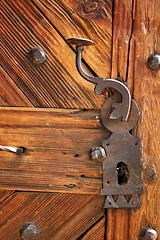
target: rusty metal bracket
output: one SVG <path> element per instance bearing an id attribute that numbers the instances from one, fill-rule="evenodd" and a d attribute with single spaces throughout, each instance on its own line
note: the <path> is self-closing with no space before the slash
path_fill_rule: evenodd
<path id="1" fill-rule="evenodd" d="M 101 191 L 101 195 L 107 195 L 105 207 L 110 208 L 131 208 L 140 207 L 140 202 L 137 196 L 143 193 L 143 189 L 141 173 L 140 158 L 140 141 L 138 138 L 134 137 L 128 132 L 112 133 L 110 137 L 102 142 L 102 147 L 106 150 L 107 154 L 105 161 L 103 161 L 103 188 Z"/>
<path id="2" fill-rule="evenodd" d="M 103 188 L 101 191 L 101 195 L 106 195 L 105 208 L 137 208 L 141 206 L 139 198 L 139 195 L 143 193 L 143 189 L 140 158 L 140 140 L 129 133 L 129 131 L 135 127 L 137 123 L 139 112 L 136 102 L 132 99 L 129 91 L 125 84 L 115 79 L 108 79 L 91 76 L 84 71 L 82 67 L 82 53 L 84 46 L 90 45 L 94 42 L 88 39 L 76 38 L 72 38 L 68 40 L 68 42 L 76 45 L 76 62 L 77 68 L 81 76 L 88 81 L 96 84 L 95 89 L 95 94 L 102 94 L 105 89 L 111 88 L 115 94 L 109 97 L 102 106 L 101 113 L 101 117 L 102 123 L 111 133 L 110 137 L 103 141 L 102 140 L 102 145 L 91 149 L 91 156 L 92 160 L 97 159 L 102 162 L 103 174 Z"/>

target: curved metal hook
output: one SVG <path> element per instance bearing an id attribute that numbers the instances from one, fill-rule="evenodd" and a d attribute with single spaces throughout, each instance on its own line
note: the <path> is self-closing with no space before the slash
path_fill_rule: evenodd
<path id="1" fill-rule="evenodd" d="M 92 40 L 90 40 L 74 38 L 68 40 L 70 43 L 78 45 L 76 47 L 76 64 L 78 71 L 82 77 L 88 81 L 96 84 L 95 91 L 96 94 L 102 94 L 103 91 L 107 88 L 111 88 L 115 89 L 122 94 L 122 102 L 120 103 L 116 103 L 112 106 L 115 108 L 112 112 L 110 116 L 111 119 L 117 119 L 119 118 L 123 120 L 121 121 L 127 121 L 130 112 L 131 104 L 131 96 L 129 91 L 127 87 L 122 83 L 117 80 L 113 79 L 109 79 L 91 76 L 85 72 L 82 66 L 82 52 L 84 48 L 83 45 L 88 45 L 92 43 L 93 42 L 88 42 Z"/>
<path id="2" fill-rule="evenodd" d="M 85 72 L 82 66 L 82 52 L 84 48 L 82 45 L 78 45 L 80 46 L 76 46 L 76 64 L 78 71 L 83 78 L 90 82 L 95 83 L 95 84 L 103 81 L 105 79 L 103 78 L 102 78 L 91 76 Z"/>

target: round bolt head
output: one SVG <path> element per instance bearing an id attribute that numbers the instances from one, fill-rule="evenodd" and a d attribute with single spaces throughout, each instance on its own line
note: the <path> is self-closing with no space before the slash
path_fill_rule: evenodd
<path id="1" fill-rule="evenodd" d="M 36 226 L 34 225 L 36 224 L 30 223 L 26 223 L 20 230 L 20 237 L 21 235 L 22 239 L 29 240 L 36 240 L 39 234 L 39 232 Z"/>
<path id="2" fill-rule="evenodd" d="M 142 229 L 140 237 L 142 238 L 140 239 L 147 240 L 156 240 L 158 236 L 157 231 L 154 229 L 150 227 L 145 227 L 147 228 Z"/>
<path id="3" fill-rule="evenodd" d="M 39 65 L 43 63 L 45 60 L 46 62 L 46 56 L 44 50 L 40 47 L 32 47 L 29 52 L 28 55 L 28 59 L 35 65 Z"/>
<path id="4" fill-rule="evenodd" d="M 152 54 L 148 57 L 147 64 L 148 66 L 151 70 L 156 71 L 160 70 L 160 54 Z"/>
<path id="5" fill-rule="evenodd" d="M 86 46 L 94 44 L 93 43 L 93 41 L 89 39 L 79 38 L 70 38 L 66 40 L 68 41 L 67 42 L 74 45 L 79 46 Z"/>
<path id="6" fill-rule="evenodd" d="M 94 147 L 96 148 L 92 148 L 90 151 L 91 157 L 91 159 L 95 161 L 96 160 L 100 161 L 98 162 L 103 162 L 106 158 L 106 153 L 104 148 L 100 147 Z"/>

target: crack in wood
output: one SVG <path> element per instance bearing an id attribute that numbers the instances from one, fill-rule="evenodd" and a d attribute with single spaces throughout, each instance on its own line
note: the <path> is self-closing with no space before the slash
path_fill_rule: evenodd
<path id="1" fill-rule="evenodd" d="M 98 219 L 95 223 L 86 230 L 83 234 L 79 236 L 76 240 L 81 240 L 94 228 L 101 220 L 105 218 L 103 215 L 102 217 Z"/>

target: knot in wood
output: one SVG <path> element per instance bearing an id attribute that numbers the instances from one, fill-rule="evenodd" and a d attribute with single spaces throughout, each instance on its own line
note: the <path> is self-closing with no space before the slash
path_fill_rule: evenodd
<path id="1" fill-rule="evenodd" d="M 154 182 L 152 181 L 156 180 L 157 176 L 157 172 L 156 167 L 153 163 L 148 164 L 146 165 L 144 170 L 145 176 L 149 182 Z"/>
<path id="2" fill-rule="evenodd" d="M 91 13 L 97 10 L 98 6 L 98 2 L 94 1 L 89 1 L 91 2 L 87 2 L 84 6 L 84 12 L 87 13 Z"/>

